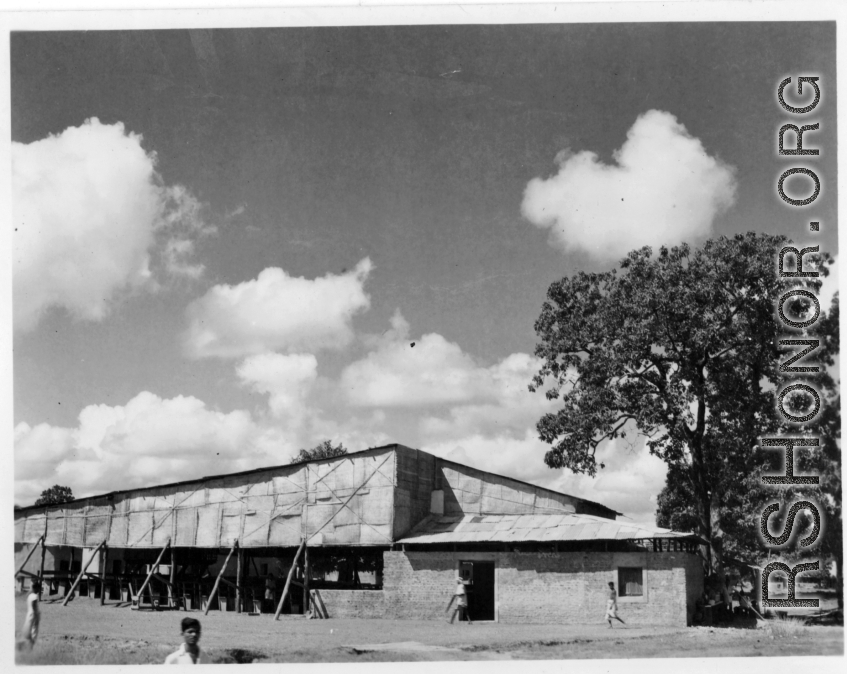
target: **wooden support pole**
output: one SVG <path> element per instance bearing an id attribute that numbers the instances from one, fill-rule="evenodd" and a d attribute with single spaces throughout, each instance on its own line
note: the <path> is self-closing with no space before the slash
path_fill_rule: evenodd
<path id="1" fill-rule="evenodd" d="M 239 548 L 237 552 L 236 583 L 236 612 L 240 614 L 242 611 L 242 577 L 243 555 L 243 549 Z"/>
<path id="2" fill-rule="evenodd" d="M 43 536 L 38 539 L 38 540 L 29 553 L 23 562 L 15 573 L 16 576 L 20 574 L 34 553 L 40 546 L 43 548 L 44 540 Z"/>
<path id="3" fill-rule="evenodd" d="M 155 563 L 151 567 L 149 572 L 144 582 L 136 595 L 140 607 L 141 598 L 143 595 L 144 589 L 148 587 L 148 585 L 158 566 L 165 552 L 170 546 L 170 538 L 160 552 Z M 152 604 L 152 591 L 150 594 Z"/>
<path id="4" fill-rule="evenodd" d="M 41 600 L 43 589 L 44 570 L 46 550 L 46 535 L 48 531 L 49 517 L 49 509 L 45 506 L 44 515 L 44 533 L 42 537 L 41 557 L 39 574 L 38 577 L 41 582 L 41 588 L 39 592 L 39 601 Z M 55 561 L 54 563 L 54 570 L 55 568 Z"/>
<path id="5" fill-rule="evenodd" d="M 107 559 L 108 552 L 108 548 L 105 544 L 102 549 L 100 574 L 101 576 L 101 581 L 100 585 L 101 591 L 100 604 L 101 606 L 105 604 L 106 588 Z"/>
<path id="6" fill-rule="evenodd" d="M 204 614 L 207 615 L 210 609 L 212 602 L 217 594 L 221 579 L 227 567 L 231 557 L 238 547 L 238 541 L 235 542 L 229 552 L 214 584 L 213 589 L 208 599 Z"/>
<path id="7" fill-rule="evenodd" d="M 178 602 L 175 584 L 176 558 L 175 547 L 171 547 L 171 564 L 169 578 L 169 587 L 168 585 L 170 603 L 171 607 L 176 607 Z"/>
<path id="8" fill-rule="evenodd" d="M 39 592 L 39 602 L 41 599 L 41 595 L 43 591 L 44 568 L 45 564 L 46 542 L 46 538 L 45 538 L 41 548 L 41 555 L 40 568 L 38 576 L 42 582 L 42 586 Z"/>
<path id="9" fill-rule="evenodd" d="M 304 615 L 308 612 L 310 595 L 309 594 L 309 577 L 310 573 L 309 554 L 309 549 L 307 545 L 304 548 L 304 564 L 303 571 L 304 569 L 303 588 L 303 605 Z"/>
<path id="10" fill-rule="evenodd" d="M 69 591 L 62 604 L 65 607 L 82 579 L 88 567 L 94 559 L 99 553 L 100 549 L 105 545 L 105 541 L 103 541 L 93 550 L 89 559 L 82 568 L 80 572 Z"/>
<path id="11" fill-rule="evenodd" d="M 282 610 L 283 604 L 289 590 L 296 566 L 300 555 L 306 544 L 306 540 L 304 538 L 297 551 L 293 562 L 288 574 L 281 598 L 279 602 L 275 613 L 274 620 L 278 620 L 280 614 Z"/>

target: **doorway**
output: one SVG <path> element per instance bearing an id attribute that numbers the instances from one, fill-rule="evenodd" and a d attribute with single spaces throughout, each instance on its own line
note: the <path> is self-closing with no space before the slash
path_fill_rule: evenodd
<path id="1" fill-rule="evenodd" d="M 459 573 L 467 583 L 468 611 L 472 621 L 495 621 L 495 563 L 491 561 L 459 561 Z"/>

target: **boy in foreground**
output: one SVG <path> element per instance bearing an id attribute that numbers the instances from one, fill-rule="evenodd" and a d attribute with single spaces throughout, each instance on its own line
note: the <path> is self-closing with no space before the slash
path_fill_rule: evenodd
<path id="1" fill-rule="evenodd" d="M 168 665 L 173 664 L 180 665 L 184 664 L 189 665 L 196 664 L 200 664 L 200 650 L 198 644 L 201 634 L 201 628 L 200 623 L 197 619 L 186 617 L 181 622 L 181 634 L 183 639 L 183 643 L 178 650 L 167 657 L 164 664 Z"/>

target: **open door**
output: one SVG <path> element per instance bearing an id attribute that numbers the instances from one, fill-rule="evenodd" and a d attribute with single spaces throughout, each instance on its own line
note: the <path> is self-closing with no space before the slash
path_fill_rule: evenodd
<path id="1" fill-rule="evenodd" d="M 472 621 L 495 621 L 495 577 L 493 561 L 460 561 L 459 570 L 461 577 L 468 582 L 466 586 L 468 598 L 468 612 Z"/>

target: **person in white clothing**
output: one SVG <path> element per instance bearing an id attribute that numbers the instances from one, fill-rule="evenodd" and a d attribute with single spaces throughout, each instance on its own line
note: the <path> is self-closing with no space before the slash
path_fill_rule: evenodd
<path id="1" fill-rule="evenodd" d="M 32 582 L 29 593 L 27 596 L 27 612 L 22 631 L 22 641 L 31 649 L 33 648 L 38 636 L 40 621 L 40 609 L 39 600 L 41 589 L 41 581 L 36 579 Z"/>
<path id="2" fill-rule="evenodd" d="M 458 612 L 460 621 L 465 616 L 469 625 L 473 624 L 470 616 L 468 610 L 467 594 L 464 581 L 460 575 L 456 579 L 457 583 L 456 588 L 447 608 L 448 611 L 455 600 L 456 605 L 449 621 L 452 625 Z"/>
<path id="3" fill-rule="evenodd" d="M 612 629 L 612 619 L 616 619 L 623 624 L 625 624 L 623 620 L 617 615 L 617 593 L 613 582 L 608 582 L 609 590 L 606 613 L 605 618 L 608 623 L 608 627 Z"/>
<path id="4" fill-rule="evenodd" d="M 201 627 L 200 623 L 197 619 L 186 617 L 181 622 L 181 633 L 183 638 L 183 642 L 177 651 L 169 655 L 166 659 L 164 664 L 169 665 L 173 664 L 180 665 L 187 664 L 185 665 L 201 664 L 200 651 L 198 643 L 201 635 Z"/>

